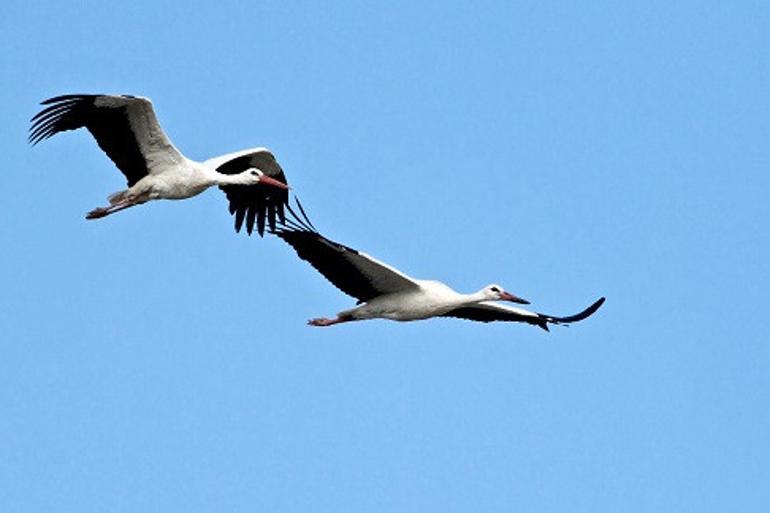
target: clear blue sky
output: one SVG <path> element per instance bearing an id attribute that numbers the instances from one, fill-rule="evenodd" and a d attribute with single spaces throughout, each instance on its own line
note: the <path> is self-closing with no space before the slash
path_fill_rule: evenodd
<path id="1" fill-rule="evenodd" d="M 768 298 L 770 250 L 770 9 L 765 2 L 348 2 L 123 3 L 10 0 L 0 15 L 3 182 L 0 267 L 0 510 L 11 512 L 469 512 L 766 511 L 770 502 L 770 350 Z M 149 204 L 100 221 L 86 222 L 83 215 L 125 182 L 86 132 L 64 133 L 31 149 L 26 143 L 27 123 L 44 97 L 77 92 L 127 93 L 152 97 L 163 127 L 182 151 L 196 160 L 257 145 L 273 149 L 318 227 L 328 236 L 377 256 L 416 277 L 440 279 L 465 292 L 496 281 L 549 314 L 572 314 L 604 294 L 607 304 L 586 322 L 547 333 L 528 326 L 440 320 L 406 324 L 378 321 L 318 329 L 305 326 L 306 319 L 335 313 L 353 304 L 276 239 L 236 236 L 222 194 L 214 189 L 191 201 Z"/>

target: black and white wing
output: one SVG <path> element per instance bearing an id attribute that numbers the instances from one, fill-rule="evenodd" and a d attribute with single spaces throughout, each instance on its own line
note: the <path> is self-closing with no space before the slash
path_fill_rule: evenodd
<path id="1" fill-rule="evenodd" d="M 235 228 L 238 233 L 245 222 L 247 233 L 251 236 L 256 221 L 257 232 L 262 236 L 266 223 L 273 231 L 276 227 L 276 219 L 283 223 L 285 219 L 284 207 L 288 202 L 288 190 L 265 184 L 259 184 L 250 186 L 238 185 L 219 186 L 225 193 L 229 202 L 229 212 L 235 216 Z M 226 155 L 208 160 L 203 164 L 223 174 L 237 174 L 253 167 L 258 169 L 266 175 L 287 185 L 285 174 L 272 153 L 264 148 L 255 148 Z"/>
<path id="2" fill-rule="evenodd" d="M 560 317 L 533 312 L 519 308 L 506 306 L 491 302 L 484 302 L 476 305 L 463 307 L 452 310 L 442 315 L 444 317 L 452 317 L 483 322 L 505 321 L 512 322 L 522 322 L 538 326 L 549 332 L 548 324 L 559 324 L 564 325 L 583 320 L 590 316 L 598 310 L 606 299 L 602 297 L 581 312 L 572 316 Z"/>
<path id="3" fill-rule="evenodd" d="M 290 245 L 297 253 L 300 258 L 308 262 L 330 282 L 343 292 L 357 299 L 361 302 L 366 302 L 379 295 L 420 288 L 415 280 L 392 267 L 366 254 L 323 237 L 308 222 L 300 225 L 290 220 L 284 226 L 272 232 Z M 290 214 L 294 212 L 289 208 Z"/>
<path id="4" fill-rule="evenodd" d="M 34 145 L 58 133 L 85 127 L 92 135 L 99 146 L 125 175 L 130 188 L 159 165 L 180 163 L 184 158 L 169 140 L 158 123 L 151 101 L 146 98 L 127 96 L 73 94 L 54 97 L 40 103 L 46 107 L 31 119 L 29 142 Z"/>

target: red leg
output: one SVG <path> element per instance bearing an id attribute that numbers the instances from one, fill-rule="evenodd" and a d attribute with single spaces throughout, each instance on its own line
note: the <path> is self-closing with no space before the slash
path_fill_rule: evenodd
<path id="1" fill-rule="evenodd" d="M 320 318 L 312 319 L 308 321 L 308 325 L 320 327 L 330 326 L 341 323 L 356 320 L 349 316 L 339 316 L 334 319 Z"/>
<path id="2" fill-rule="evenodd" d="M 139 203 L 132 201 L 126 201 L 117 203 L 108 207 L 103 207 L 97 208 L 87 213 L 86 219 L 96 219 L 101 218 L 121 210 L 123 210 L 139 204 Z"/>

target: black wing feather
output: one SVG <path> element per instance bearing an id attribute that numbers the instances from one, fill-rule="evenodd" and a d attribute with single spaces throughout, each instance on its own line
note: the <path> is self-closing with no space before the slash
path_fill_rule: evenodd
<path id="1" fill-rule="evenodd" d="M 499 321 L 516 322 L 522 322 L 538 326 L 548 331 L 547 321 L 540 317 L 525 316 L 514 312 L 509 312 L 498 310 L 492 310 L 484 309 L 473 306 L 469 306 L 455 309 L 441 315 L 443 317 L 451 317 L 487 323 Z"/>
<path id="2" fill-rule="evenodd" d="M 558 324 L 566 324 L 581 321 L 592 315 L 594 313 L 602 306 L 605 301 L 606 297 L 601 297 L 591 305 L 583 311 L 575 315 L 563 317 L 559 317 L 543 314 L 538 314 L 549 323 Z"/>
<path id="3" fill-rule="evenodd" d="M 355 265 L 344 258 L 344 254 L 348 252 L 359 254 L 356 250 L 327 239 L 318 233 L 304 229 L 294 229 L 280 228 L 272 232 L 291 246 L 302 260 L 309 262 L 315 269 L 342 292 L 363 302 L 367 301 L 381 294 L 368 279 L 357 269 Z"/>
<path id="4" fill-rule="evenodd" d="M 419 287 L 415 280 L 388 265 L 354 249 L 330 240 L 319 234 L 312 225 L 298 199 L 297 203 L 301 216 L 288 205 L 289 215 L 280 229 L 271 231 L 294 248 L 300 258 L 308 262 L 338 289 L 362 302 L 367 302 L 374 298 L 382 295 Z"/>
<path id="5" fill-rule="evenodd" d="M 96 106 L 96 99 L 102 95 L 63 95 L 44 100 L 40 105 L 49 105 L 31 119 L 29 142 L 34 145 L 58 133 L 86 127 L 93 136 L 99 146 L 125 175 L 130 187 L 147 175 L 147 162 L 141 153 L 139 144 L 129 124 L 126 106 Z"/>
<path id="6" fill-rule="evenodd" d="M 254 186 L 229 185 L 219 187 L 225 193 L 229 202 L 229 210 L 235 217 L 235 229 L 239 233 L 245 221 L 247 233 L 251 236 L 256 222 L 258 234 L 262 237 L 267 222 L 271 230 L 275 230 L 278 218 L 282 224 L 285 220 L 284 206 L 288 203 L 288 190 L 281 189 L 268 185 L 258 184 Z M 239 156 L 220 165 L 216 170 L 224 174 L 237 174 L 246 170 L 251 167 L 256 167 L 270 177 L 287 184 L 285 174 L 273 155 L 268 150 L 261 150 L 245 155 Z"/>
<path id="7" fill-rule="evenodd" d="M 497 321 L 518 322 L 522 322 L 535 325 L 549 332 L 548 324 L 561 324 L 563 325 L 583 320 L 597 311 L 606 300 L 603 296 L 583 311 L 572 316 L 560 317 L 538 313 L 536 317 L 524 315 L 502 308 L 484 308 L 484 305 L 470 306 L 456 309 L 441 315 L 444 317 L 453 317 L 482 322 L 493 322 Z"/>

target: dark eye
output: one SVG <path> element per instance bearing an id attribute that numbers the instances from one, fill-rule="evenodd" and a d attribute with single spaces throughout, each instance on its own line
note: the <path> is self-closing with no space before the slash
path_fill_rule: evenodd
<path id="1" fill-rule="evenodd" d="M 491 287 L 491 291 L 494 292 L 498 293 L 501 291 L 496 287 Z"/>
<path id="2" fill-rule="evenodd" d="M 258 176 L 258 172 L 257 171 L 253 171 L 250 173 L 254 176 Z"/>

